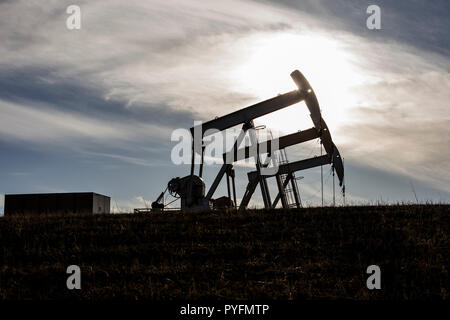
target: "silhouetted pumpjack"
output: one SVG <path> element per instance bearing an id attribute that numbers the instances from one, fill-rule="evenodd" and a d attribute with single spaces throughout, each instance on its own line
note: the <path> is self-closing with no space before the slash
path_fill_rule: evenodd
<path id="1" fill-rule="evenodd" d="M 274 208 L 280 199 L 283 207 L 289 206 L 286 202 L 286 190 L 295 179 L 294 172 L 324 165 L 331 164 L 339 179 L 339 185 L 343 188 L 344 174 L 343 162 L 337 148 L 333 142 L 329 130 L 321 114 L 319 104 L 315 94 L 309 83 L 300 71 L 296 70 L 290 74 L 298 89 L 275 97 L 204 123 L 199 127 L 194 127 L 190 129 L 193 136 L 196 130 L 200 130 L 203 139 L 200 147 L 192 143 L 192 159 L 190 175 L 180 178 L 175 178 L 170 181 L 166 189 L 173 196 L 181 199 L 181 210 L 210 209 L 237 206 L 233 163 L 251 157 L 249 153 L 250 146 L 238 149 L 248 130 L 254 128 L 253 119 L 269 114 L 304 100 L 309 111 L 314 126 L 312 128 L 284 136 L 278 138 L 278 148 L 272 151 L 272 145 L 277 145 L 271 140 L 263 142 L 268 146 L 267 150 L 268 154 L 283 150 L 287 147 L 319 138 L 327 154 L 311 158 L 288 163 L 287 162 L 279 164 L 278 172 L 272 175 L 261 175 L 260 153 L 256 155 L 256 170 L 248 173 L 248 184 L 244 195 L 239 205 L 239 210 L 245 210 L 258 184 L 260 185 L 265 208 Z M 237 138 L 231 151 L 232 163 L 224 162 L 211 187 L 205 195 L 206 187 L 203 178 L 202 180 L 204 148 L 201 147 L 209 129 L 215 129 L 221 131 L 231 128 L 241 124 L 243 131 Z M 211 198 L 225 174 L 227 178 L 228 197 L 222 197 L 215 200 Z M 268 177 L 276 177 L 277 181 L 278 193 L 273 202 L 271 199 L 267 182 Z M 198 175 L 194 175 L 195 167 L 194 158 L 196 153 L 202 156 Z M 153 204 L 151 208 L 160 209 L 164 206 L 161 201 L 164 196 L 165 190 Z M 255 135 L 250 134 L 252 144 L 260 145 Z M 229 158 L 226 152 L 223 156 L 224 160 Z M 299 200 L 296 196 L 296 206 L 299 207 Z M 230 177 L 232 182 L 232 195 L 230 188 Z"/>

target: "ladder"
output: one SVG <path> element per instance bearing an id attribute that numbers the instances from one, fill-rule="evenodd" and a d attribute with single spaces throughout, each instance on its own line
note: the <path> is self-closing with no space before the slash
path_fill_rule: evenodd
<path id="1" fill-rule="evenodd" d="M 299 208 L 302 206 L 301 199 L 297 182 L 297 179 L 294 172 L 290 171 L 287 173 L 279 175 L 281 194 L 283 207 L 290 208 Z M 277 152 L 277 156 L 278 164 L 281 165 L 285 164 L 289 164 L 286 151 L 284 148 Z"/>
<path id="2" fill-rule="evenodd" d="M 282 206 L 284 208 L 300 208 L 302 205 L 298 187 L 297 183 L 297 179 L 294 173 L 289 169 L 288 173 L 280 174 L 275 175 L 279 192 L 279 198 L 277 197 L 271 207 L 276 207 L 278 200 L 281 200 Z M 279 165 L 289 164 L 285 147 L 274 152 L 274 156 L 272 157 L 273 165 Z M 273 135 L 271 130 L 267 129 L 268 134 L 273 140 Z"/>

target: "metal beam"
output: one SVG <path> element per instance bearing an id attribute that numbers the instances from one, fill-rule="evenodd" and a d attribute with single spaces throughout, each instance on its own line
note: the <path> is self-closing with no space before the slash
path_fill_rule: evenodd
<path id="1" fill-rule="evenodd" d="M 274 200 L 273 205 L 272 203 L 272 208 L 275 208 L 278 203 L 279 200 L 282 199 L 282 193 L 280 190 L 279 192 Z M 282 185 L 283 191 L 287 186 L 292 177 L 292 175 L 288 174 L 290 175 L 287 175 L 286 179 Z M 283 203 L 283 208 L 285 208 L 285 206 Z"/>
<path id="2" fill-rule="evenodd" d="M 344 180 L 344 167 L 342 159 L 338 150 L 336 146 L 334 144 L 333 161 L 333 167 L 338 177 L 339 181 L 339 185 L 342 187 Z"/>
<path id="3" fill-rule="evenodd" d="M 209 202 L 209 201 L 213 195 L 217 188 L 222 178 L 226 171 L 231 169 L 232 168 L 232 164 L 228 164 L 224 163 L 221 168 L 215 179 L 206 196 L 206 200 Z M 233 150 L 238 148 L 245 136 L 248 128 L 248 125 L 244 124 L 243 129 L 240 133 L 235 142 L 233 148 Z"/>
<path id="4" fill-rule="evenodd" d="M 239 207 L 239 211 L 242 211 L 246 209 L 253 194 L 254 193 L 259 181 L 256 179 L 252 180 L 250 180 L 246 188 L 246 190 L 242 199 Z"/>
<path id="5" fill-rule="evenodd" d="M 285 164 L 279 166 L 278 170 L 278 174 L 287 174 L 290 172 L 294 172 L 311 168 L 323 165 L 330 164 L 331 161 L 328 155 L 325 155 L 294 162 Z M 252 181 L 258 177 L 258 171 L 252 171 L 248 173 L 248 177 L 249 181 Z M 275 174 L 271 175 L 267 175 L 266 177 L 275 176 Z"/>
<path id="6" fill-rule="evenodd" d="M 269 209 L 271 205 L 270 194 L 265 176 L 261 176 L 261 167 L 262 165 L 260 159 L 259 146 L 256 133 L 254 130 L 250 130 L 249 133 L 251 144 L 257 146 L 256 165 L 257 172 L 257 176 L 259 180 L 263 199 L 264 204 L 266 209 Z M 249 122 L 251 123 L 252 127 L 254 126 L 253 121 Z"/>
<path id="7" fill-rule="evenodd" d="M 242 123 L 245 123 L 262 116 L 284 108 L 304 100 L 306 96 L 304 92 L 296 90 L 278 96 L 253 105 L 226 115 L 204 123 L 201 125 L 202 131 L 202 135 L 206 137 L 205 132 L 210 129 L 215 129 L 221 131 L 233 127 Z M 193 136 L 195 127 L 190 129 Z"/>
<path id="8" fill-rule="evenodd" d="M 292 79 L 293 79 L 300 91 L 307 92 L 305 102 L 310 112 L 310 115 L 315 127 L 320 134 L 320 138 L 323 146 L 326 152 L 332 159 L 333 165 L 339 179 L 340 186 L 342 186 L 344 177 L 344 169 L 341 157 L 337 148 L 333 142 L 327 125 L 321 115 L 320 107 L 316 96 L 308 81 L 300 71 L 296 70 L 290 74 Z"/>
<path id="9" fill-rule="evenodd" d="M 229 171 L 231 171 L 232 185 L 233 194 L 234 206 L 236 210 L 237 208 L 237 200 L 236 195 L 235 178 L 235 172 L 233 168 Z"/>
<path id="10" fill-rule="evenodd" d="M 259 143 L 259 150 L 261 150 L 265 144 L 267 147 L 267 152 L 273 152 L 294 145 L 318 138 L 319 134 L 315 128 L 311 128 L 309 129 L 284 136 L 278 138 L 278 148 L 273 150 L 272 149 L 272 144 L 276 145 L 276 143 L 271 142 L 274 140 L 269 140 Z M 250 147 L 247 146 L 238 150 L 234 150 L 234 156 L 232 156 L 233 150 L 227 153 L 224 153 L 223 156 L 224 162 L 228 159 L 233 159 L 233 162 L 235 162 L 249 158 L 255 155 L 250 155 Z"/>
<path id="11" fill-rule="evenodd" d="M 283 184 L 282 180 L 281 175 L 278 174 L 274 177 L 276 177 L 276 180 L 278 188 L 278 193 L 272 205 L 272 208 L 275 208 L 279 200 L 280 198 L 281 200 L 283 209 L 284 208 L 288 208 L 288 203 L 285 191 L 286 186 Z M 289 174 L 286 178 L 286 181 L 290 180 L 289 179 L 288 180 Z"/>
<path id="12" fill-rule="evenodd" d="M 301 202 L 297 184 L 295 177 L 294 176 L 291 180 L 291 186 L 294 197 L 295 203 L 296 203 L 296 207 L 299 208 L 301 207 Z"/>
<path id="13" fill-rule="evenodd" d="M 205 198 L 208 202 L 212 197 L 217 188 L 225 173 L 233 165 L 227 164 L 223 164 L 213 183 L 208 192 Z"/>

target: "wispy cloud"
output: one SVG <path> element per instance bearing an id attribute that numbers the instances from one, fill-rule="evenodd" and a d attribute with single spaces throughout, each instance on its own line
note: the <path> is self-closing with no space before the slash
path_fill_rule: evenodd
<path id="1" fill-rule="evenodd" d="M 147 137 L 164 138 L 168 136 L 170 131 L 155 125 L 149 125 L 141 123 L 122 121 L 104 121 L 68 111 L 64 111 L 55 110 L 39 104 L 30 107 L 0 100 L 0 108 L 2 115 L 0 119 L 0 132 L 2 139 L 9 139 L 13 138 L 30 141 L 48 144 L 52 144 L 56 142 L 61 142 L 65 143 L 88 139 L 92 142 L 109 141 L 112 143 L 117 143 L 121 141 L 133 141 Z"/>
<path id="2" fill-rule="evenodd" d="M 98 152 L 83 151 L 83 153 L 89 155 L 93 156 L 109 158 L 118 160 L 127 163 L 140 166 L 153 167 L 157 166 L 160 167 L 166 165 L 168 165 L 167 161 L 163 162 L 161 161 L 157 161 L 154 159 L 149 160 L 147 159 L 140 158 L 129 156 L 119 154 L 115 154 Z"/>
<path id="3" fill-rule="evenodd" d="M 448 69 L 441 67 L 448 62 L 448 58 L 418 51 L 411 51 L 411 48 L 388 44 L 384 46 L 377 44 L 376 47 L 383 53 L 381 57 L 369 55 L 365 61 L 367 74 L 372 75 L 375 80 L 353 88 L 358 92 L 359 98 L 350 110 L 352 121 L 346 122 L 337 130 L 338 137 L 343 137 L 344 151 L 361 162 L 383 170 L 400 173 L 432 184 L 445 191 L 450 192 L 450 146 L 450 116 L 448 112 L 448 102 L 450 98 L 450 74 Z"/>

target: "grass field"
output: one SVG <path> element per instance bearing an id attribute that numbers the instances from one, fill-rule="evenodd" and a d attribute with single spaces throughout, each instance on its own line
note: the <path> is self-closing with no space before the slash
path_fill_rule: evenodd
<path id="1" fill-rule="evenodd" d="M 298 210 L 250 211 L 240 214 L 230 212 L 208 213 L 79 216 L 11 217 L 0 218 L 0 299 L 8 300 L 25 299 L 156 299 L 346 299 L 366 300 L 377 299 L 449 299 L 450 295 L 450 205 L 418 205 L 414 206 L 401 206 L 310 208 Z M 66 286 L 66 267 L 73 264 L 81 267 L 81 290 L 68 290 Z M 381 267 L 381 290 L 368 290 L 366 286 L 366 267 L 374 264 Z"/>

